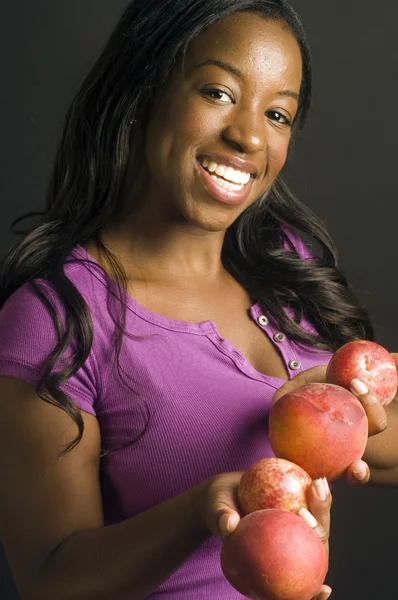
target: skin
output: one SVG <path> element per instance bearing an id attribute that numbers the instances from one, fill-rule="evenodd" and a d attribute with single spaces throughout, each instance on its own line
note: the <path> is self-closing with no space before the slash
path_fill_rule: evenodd
<path id="1" fill-rule="evenodd" d="M 203 33 L 188 51 L 184 72 L 176 74 L 154 110 L 146 131 L 139 131 L 132 137 L 131 158 L 119 212 L 101 235 L 127 271 L 129 292 L 149 309 L 174 319 L 194 321 L 212 318 L 223 336 L 233 342 L 259 371 L 287 380 L 286 369 L 277 351 L 246 313 L 252 300 L 222 267 L 221 252 L 226 228 L 271 185 L 285 162 L 291 136 L 289 121 L 295 118 L 301 82 L 302 68 L 300 52 L 295 38 L 281 22 L 270 22 L 256 14 L 240 13 L 224 20 Z M 68 415 L 39 399 L 31 385 L 9 377 L 0 377 L 0 479 L 8 493 L 0 495 L 0 533 L 12 574 L 23 599 L 110 600 L 116 597 L 147 598 L 212 533 L 222 538 L 232 533 L 240 519 L 236 495 L 242 472 L 220 474 L 155 507 L 125 521 L 104 528 L 99 478 L 100 430 L 96 417 L 83 412 L 85 428 L 82 442 L 61 461 L 55 461 L 61 448 L 77 434 Z M 208 195 L 198 179 L 196 157 L 201 152 L 224 152 L 251 161 L 259 171 L 248 199 L 240 206 L 224 205 Z M 312 483 L 309 494 L 310 511 L 301 515 L 314 528 L 328 549 L 331 496 L 321 481 Z M 214 65 L 198 66 L 201 62 L 216 58 L 232 65 L 243 73 L 240 79 Z M 316 600 L 326 600 L 331 589 L 324 585 Z M 86 249 L 101 263 L 95 246 L 87 244 Z M 209 96 L 208 89 L 217 88 L 223 93 Z M 181 303 L 182 294 L 191 301 Z"/>

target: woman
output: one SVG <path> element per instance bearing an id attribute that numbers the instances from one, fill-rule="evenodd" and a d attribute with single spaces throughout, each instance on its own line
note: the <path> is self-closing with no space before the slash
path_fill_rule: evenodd
<path id="1" fill-rule="evenodd" d="M 345 342 L 358 337 L 372 338 L 371 323 L 336 266 L 334 247 L 320 221 L 291 195 L 280 177 L 289 149 L 304 124 L 310 102 L 311 68 L 308 45 L 298 17 L 285 1 L 253 0 L 132 1 L 98 61 L 83 84 L 67 116 L 50 187 L 46 211 L 41 220 L 7 255 L 1 267 L 0 434 L 3 461 L 0 472 L 6 493 L 2 495 L 0 534 L 16 585 L 23 600 L 149 598 L 215 600 L 242 598 L 223 577 L 218 560 L 222 539 L 236 529 L 240 517 L 235 495 L 242 471 L 259 458 L 272 455 L 267 436 L 267 417 L 274 393 L 305 378 L 320 380 L 332 352 Z M 311 485 L 311 513 L 301 514 L 327 543 L 331 497 L 326 484 L 320 480 Z M 381 404 L 375 401 L 368 409 L 371 434 L 383 430 Z M 369 480 L 368 467 L 361 460 L 349 468 L 349 477 L 360 481 L 361 468 Z M 324 585 L 317 598 L 325 600 L 332 590 Z M 307 235 L 312 251 L 308 251 L 299 234 Z M 369 462 L 378 453 L 370 447 Z"/>

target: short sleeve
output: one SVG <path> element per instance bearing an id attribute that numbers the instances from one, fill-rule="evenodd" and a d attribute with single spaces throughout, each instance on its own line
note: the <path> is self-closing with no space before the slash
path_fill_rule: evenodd
<path id="1" fill-rule="evenodd" d="M 40 380 L 45 368 L 47 358 L 54 348 L 57 341 L 56 329 L 47 306 L 37 294 L 32 285 L 27 282 L 7 299 L 0 312 L 0 375 L 9 375 L 36 386 Z M 81 409 L 95 415 L 95 404 L 98 387 L 98 375 L 92 350 L 88 358 L 81 368 L 60 387 Z M 65 311 L 55 293 L 48 284 L 42 283 L 39 287 L 51 300 L 61 317 L 61 321 L 65 322 Z M 73 348 L 69 347 L 62 358 L 69 359 L 72 353 Z M 61 368 L 56 366 L 56 372 Z"/>

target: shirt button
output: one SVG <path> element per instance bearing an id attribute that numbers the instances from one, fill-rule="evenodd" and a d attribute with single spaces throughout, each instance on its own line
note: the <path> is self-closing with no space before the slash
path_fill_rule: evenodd
<path id="1" fill-rule="evenodd" d="M 268 318 L 264 315 L 261 315 L 258 319 L 258 323 L 262 326 L 267 326 L 269 322 Z"/>
<path id="2" fill-rule="evenodd" d="M 286 338 L 285 334 L 278 332 L 273 337 L 274 341 L 278 342 L 279 343 L 283 342 L 287 339 Z"/>
<path id="3" fill-rule="evenodd" d="M 297 370 L 300 369 L 301 365 L 300 361 L 296 360 L 293 360 L 289 362 L 289 368 L 293 370 Z"/>
<path id="4" fill-rule="evenodd" d="M 267 325 L 268 325 L 268 320 L 266 316 L 264 315 L 260 315 L 262 316 L 257 319 L 258 323 L 260 323 L 261 326 L 264 327 Z"/>

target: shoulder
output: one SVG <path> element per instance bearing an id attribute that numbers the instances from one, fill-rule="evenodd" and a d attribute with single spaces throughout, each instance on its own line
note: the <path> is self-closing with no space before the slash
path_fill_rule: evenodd
<path id="1" fill-rule="evenodd" d="M 26 326 L 32 327 L 36 324 L 38 331 L 42 330 L 42 334 L 53 322 L 53 316 L 54 312 L 65 322 L 67 312 L 63 296 L 46 278 L 36 278 L 24 283 L 9 296 L 0 310 L 0 329 L 13 323 L 13 329 Z M 93 286 L 97 281 L 86 267 L 82 256 L 73 250 L 67 258 L 64 264 L 64 273 L 74 286 L 79 294 L 86 299 L 93 297 Z"/>
<path id="2" fill-rule="evenodd" d="M 49 281 L 42 279 L 36 279 L 22 285 L 7 299 L 0 311 L 0 374 L 14 377 L 36 386 L 46 371 L 50 359 L 60 341 L 59 333 L 66 333 L 72 313 L 65 305 L 61 293 L 57 291 Z M 100 386 L 101 376 L 96 355 L 96 346 L 93 342 L 84 364 L 69 379 L 63 388 L 70 395 L 77 399 L 81 407 L 94 414 L 92 406 Z M 80 266 L 74 266 L 65 264 L 65 272 L 84 300 L 93 296 L 98 300 L 98 294 L 90 294 L 90 279 Z M 74 334 L 77 328 L 72 328 L 63 342 L 64 348 L 62 355 L 57 360 L 55 368 L 57 372 L 65 367 L 69 369 L 69 363 L 75 359 L 78 341 Z M 88 311 L 91 321 L 93 340 L 96 340 L 96 330 L 101 322 L 88 305 Z M 76 302 L 73 311 L 74 319 L 83 319 L 84 313 L 78 311 Z M 87 334 L 85 323 L 83 329 Z M 84 344 L 88 341 L 85 335 Z"/>

